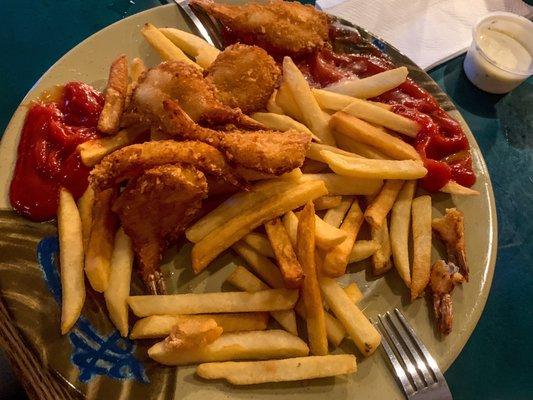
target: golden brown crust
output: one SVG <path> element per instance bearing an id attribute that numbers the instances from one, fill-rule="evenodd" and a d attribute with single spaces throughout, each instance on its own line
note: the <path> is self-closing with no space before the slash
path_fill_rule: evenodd
<path id="1" fill-rule="evenodd" d="M 246 114 L 265 109 L 269 99 L 277 85 L 281 75 L 280 69 L 272 57 L 264 50 L 256 46 L 250 46 L 242 44 L 236 44 L 226 48 L 216 59 L 207 71 L 207 76 L 217 88 L 217 96 L 220 101 L 228 106 L 240 108 Z"/>
<path id="2" fill-rule="evenodd" d="M 203 199 L 207 197 L 208 188 L 205 175 L 193 166 L 183 165 L 164 165 L 146 170 L 138 177 L 130 181 L 113 206 L 113 211 L 118 214 L 125 232 L 131 237 L 135 252 L 139 259 L 142 275 L 146 283 L 158 271 L 162 252 L 169 245 L 176 241 L 178 237 L 188 226 L 199 213 Z"/>
<path id="3" fill-rule="evenodd" d="M 250 44 L 257 44 L 270 52 L 286 55 L 295 55 L 306 54 L 323 45 L 328 37 L 329 25 L 329 18 L 325 13 L 318 11 L 310 5 L 303 5 L 297 2 L 287 2 L 280 0 L 272 0 L 265 4 L 249 3 L 242 6 L 234 6 L 215 3 L 209 0 L 192 0 L 191 4 L 200 8 L 219 20 L 235 32 L 237 36 L 251 38 Z"/>

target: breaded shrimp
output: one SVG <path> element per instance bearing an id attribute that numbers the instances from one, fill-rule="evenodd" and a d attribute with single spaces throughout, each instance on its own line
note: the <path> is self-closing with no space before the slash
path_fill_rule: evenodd
<path id="1" fill-rule="evenodd" d="M 211 80 L 217 89 L 216 95 L 221 102 L 231 107 L 238 107 L 246 114 L 265 109 L 269 99 L 277 85 L 281 75 L 280 69 L 272 57 L 264 50 L 259 47 L 240 44 L 236 44 L 228 47 L 218 55 L 216 59 L 207 70 L 207 78 Z"/>
<path id="2" fill-rule="evenodd" d="M 171 140 L 162 140 L 126 146 L 104 157 L 100 163 L 95 166 L 91 172 L 90 181 L 93 187 L 99 191 L 116 185 L 126 180 L 138 177 L 147 169 L 166 164 L 187 164 L 193 166 L 206 173 L 221 177 L 231 183 L 241 188 L 246 186 L 244 180 L 236 174 L 228 164 L 223 154 L 215 148 L 207 144 L 196 141 L 178 142 Z"/>
<path id="3" fill-rule="evenodd" d="M 265 4 L 249 3 L 242 6 L 219 4 L 209 0 L 192 0 L 191 5 L 199 7 L 232 30 L 242 42 L 249 44 L 256 44 L 264 48 L 271 53 L 286 55 L 295 55 L 308 54 L 324 44 L 328 36 L 329 26 L 329 18 L 325 13 L 318 11 L 310 5 L 303 5 L 297 2 L 287 2 L 279 0 L 272 0 Z"/>
<path id="4" fill-rule="evenodd" d="M 134 250 L 139 260 L 140 270 L 143 280 L 151 292 L 161 294 L 165 292 L 165 286 L 159 268 L 163 251 L 177 240 L 179 235 L 183 232 L 198 214 L 202 204 L 202 200 L 207 197 L 208 188 L 205 175 L 194 167 L 186 165 L 163 165 L 144 171 L 142 175 L 129 181 L 126 187 L 114 204 L 113 209 L 119 216 L 124 230 L 132 240 Z"/>

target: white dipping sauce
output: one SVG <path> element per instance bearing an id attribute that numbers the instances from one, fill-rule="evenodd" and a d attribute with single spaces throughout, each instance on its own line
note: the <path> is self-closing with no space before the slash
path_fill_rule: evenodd
<path id="1" fill-rule="evenodd" d="M 480 31 L 477 36 L 477 41 L 479 46 L 489 58 L 496 62 L 498 65 L 511 70 L 526 71 L 529 69 L 533 59 L 532 56 L 522 44 L 509 35 L 493 30 L 489 27 Z"/>
<path id="2" fill-rule="evenodd" d="M 494 13 L 482 19 L 474 28 L 473 41 L 464 62 L 464 69 L 467 76 L 472 83 L 483 90 L 492 93 L 507 93 L 516 87 L 533 73 L 533 23 L 524 18 L 508 13 Z"/>

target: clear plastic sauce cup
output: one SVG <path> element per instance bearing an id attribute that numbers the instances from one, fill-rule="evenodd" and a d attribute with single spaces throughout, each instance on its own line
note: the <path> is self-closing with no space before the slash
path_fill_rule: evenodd
<path id="1" fill-rule="evenodd" d="M 464 61 L 464 69 L 468 78 L 474 85 L 483 90 L 490 93 L 502 94 L 511 91 L 526 79 L 533 74 L 533 23 L 527 19 L 511 13 L 501 12 L 495 12 L 481 18 L 473 28 L 473 41 Z"/>

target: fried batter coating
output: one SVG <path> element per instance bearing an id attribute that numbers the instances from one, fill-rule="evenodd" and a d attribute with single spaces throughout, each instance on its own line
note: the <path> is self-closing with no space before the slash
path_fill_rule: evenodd
<path id="1" fill-rule="evenodd" d="M 217 97 L 223 103 L 231 107 L 238 107 L 246 114 L 265 109 L 269 99 L 277 85 L 281 75 L 280 69 L 272 57 L 260 47 L 241 44 L 236 44 L 228 47 L 218 55 L 207 71 L 207 76 L 217 88 Z"/>
<path id="2" fill-rule="evenodd" d="M 278 175 L 288 172 L 302 165 L 311 140 L 310 136 L 302 132 L 291 130 L 284 132 L 267 130 L 249 131 L 234 130 L 222 132 L 199 126 L 192 121 L 174 101 L 166 101 L 164 107 L 167 112 L 162 123 L 168 133 L 187 140 L 198 140 L 209 144 L 223 152 L 234 167 L 242 167 L 264 173 Z"/>
<path id="3" fill-rule="evenodd" d="M 146 119 L 152 124 L 157 121 L 163 110 L 163 101 L 171 99 L 177 101 L 182 109 L 188 114 L 193 121 L 210 125 L 217 125 L 234 124 L 238 126 L 248 127 L 252 129 L 262 126 L 245 115 L 238 109 L 234 109 L 225 105 L 217 98 L 216 89 L 213 83 L 203 77 L 201 71 L 181 61 L 170 61 L 161 63 L 157 66 L 148 70 L 140 80 L 134 91 L 132 104 L 134 112 L 142 119 Z"/>
<path id="4" fill-rule="evenodd" d="M 268 174 L 279 175 L 290 171 L 301 166 L 305 157 L 306 152 L 310 142 L 310 137 L 295 130 L 290 130 L 285 132 L 266 131 L 246 132 L 244 133 L 235 131 L 225 134 L 220 143 L 219 149 L 223 151 L 229 161 L 234 164 L 250 169 Z"/>
<path id="5" fill-rule="evenodd" d="M 469 271 L 466 259 L 466 255 L 464 235 L 464 218 L 463 213 L 455 208 L 446 209 L 445 215 L 441 218 L 435 218 L 432 222 L 432 228 L 437 237 L 445 244 L 449 261 L 453 263 L 459 267 L 461 273 L 468 282 Z"/>
<path id="6" fill-rule="evenodd" d="M 164 292 L 164 287 L 159 268 L 163 251 L 177 240 L 178 236 L 182 233 L 199 213 L 203 199 L 207 198 L 208 188 L 206 178 L 203 173 L 194 167 L 184 164 L 179 165 L 164 165 L 149 169 L 137 178 L 130 180 L 125 189 L 113 205 L 113 211 L 118 214 L 125 232 L 129 235 L 132 240 L 134 250 L 139 260 L 142 278 L 152 292 Z"/>
<path id="7" fill-rule="evenodd" d="M 204 172 L 218 176 L 239 187 L 246 187 L 245 183 L 227 163 L 223 154 L 215 148 L 207 144 L 195 141 L 181 142 L 170 140 L 162 140 L 127 146 L 112 153 L 103 158 L 101 162 L 95 166 L 90 175 L 90 182 L 95 189 L 102 190 L 113 186 L 126 180 L 138 177 L 146 170 L 160 165 L 181 163 L 194 166 Z"/>
<path id="8" fill-rule="evenodd" d="M 430 277 L 430 281 L 429 286 L 432 294 L 434 311 L 437 324 L 437 328 L 441 333 L 446 335 L 451 332 L 453 323 L 453 310 L 451 294 L 456 285 L 460 284 L 466 279 L 459 272 L 458 267 L 452 263 L 447 263 L 442 260 L 438 260 L 432 267 Z"/>
<path id="9" fill-rule="evenodd" d="M 317 48 L 323 45 L 328 36 L 329 26 L 328 16 L 309 5 L 303 5 L 297 2 L 287 2 L 279 0 L 272 0 L 265 4 L 250 3 L 240 6 L 217 4 L 210 0 L 192 0 L 191 4 L 202 9 L 228 27 L 244 42 L 251 44 L 256 44 L 266 49 L 271 53 L 275 53 L 283 55 L 298 55 L 310 53 Z"/>

